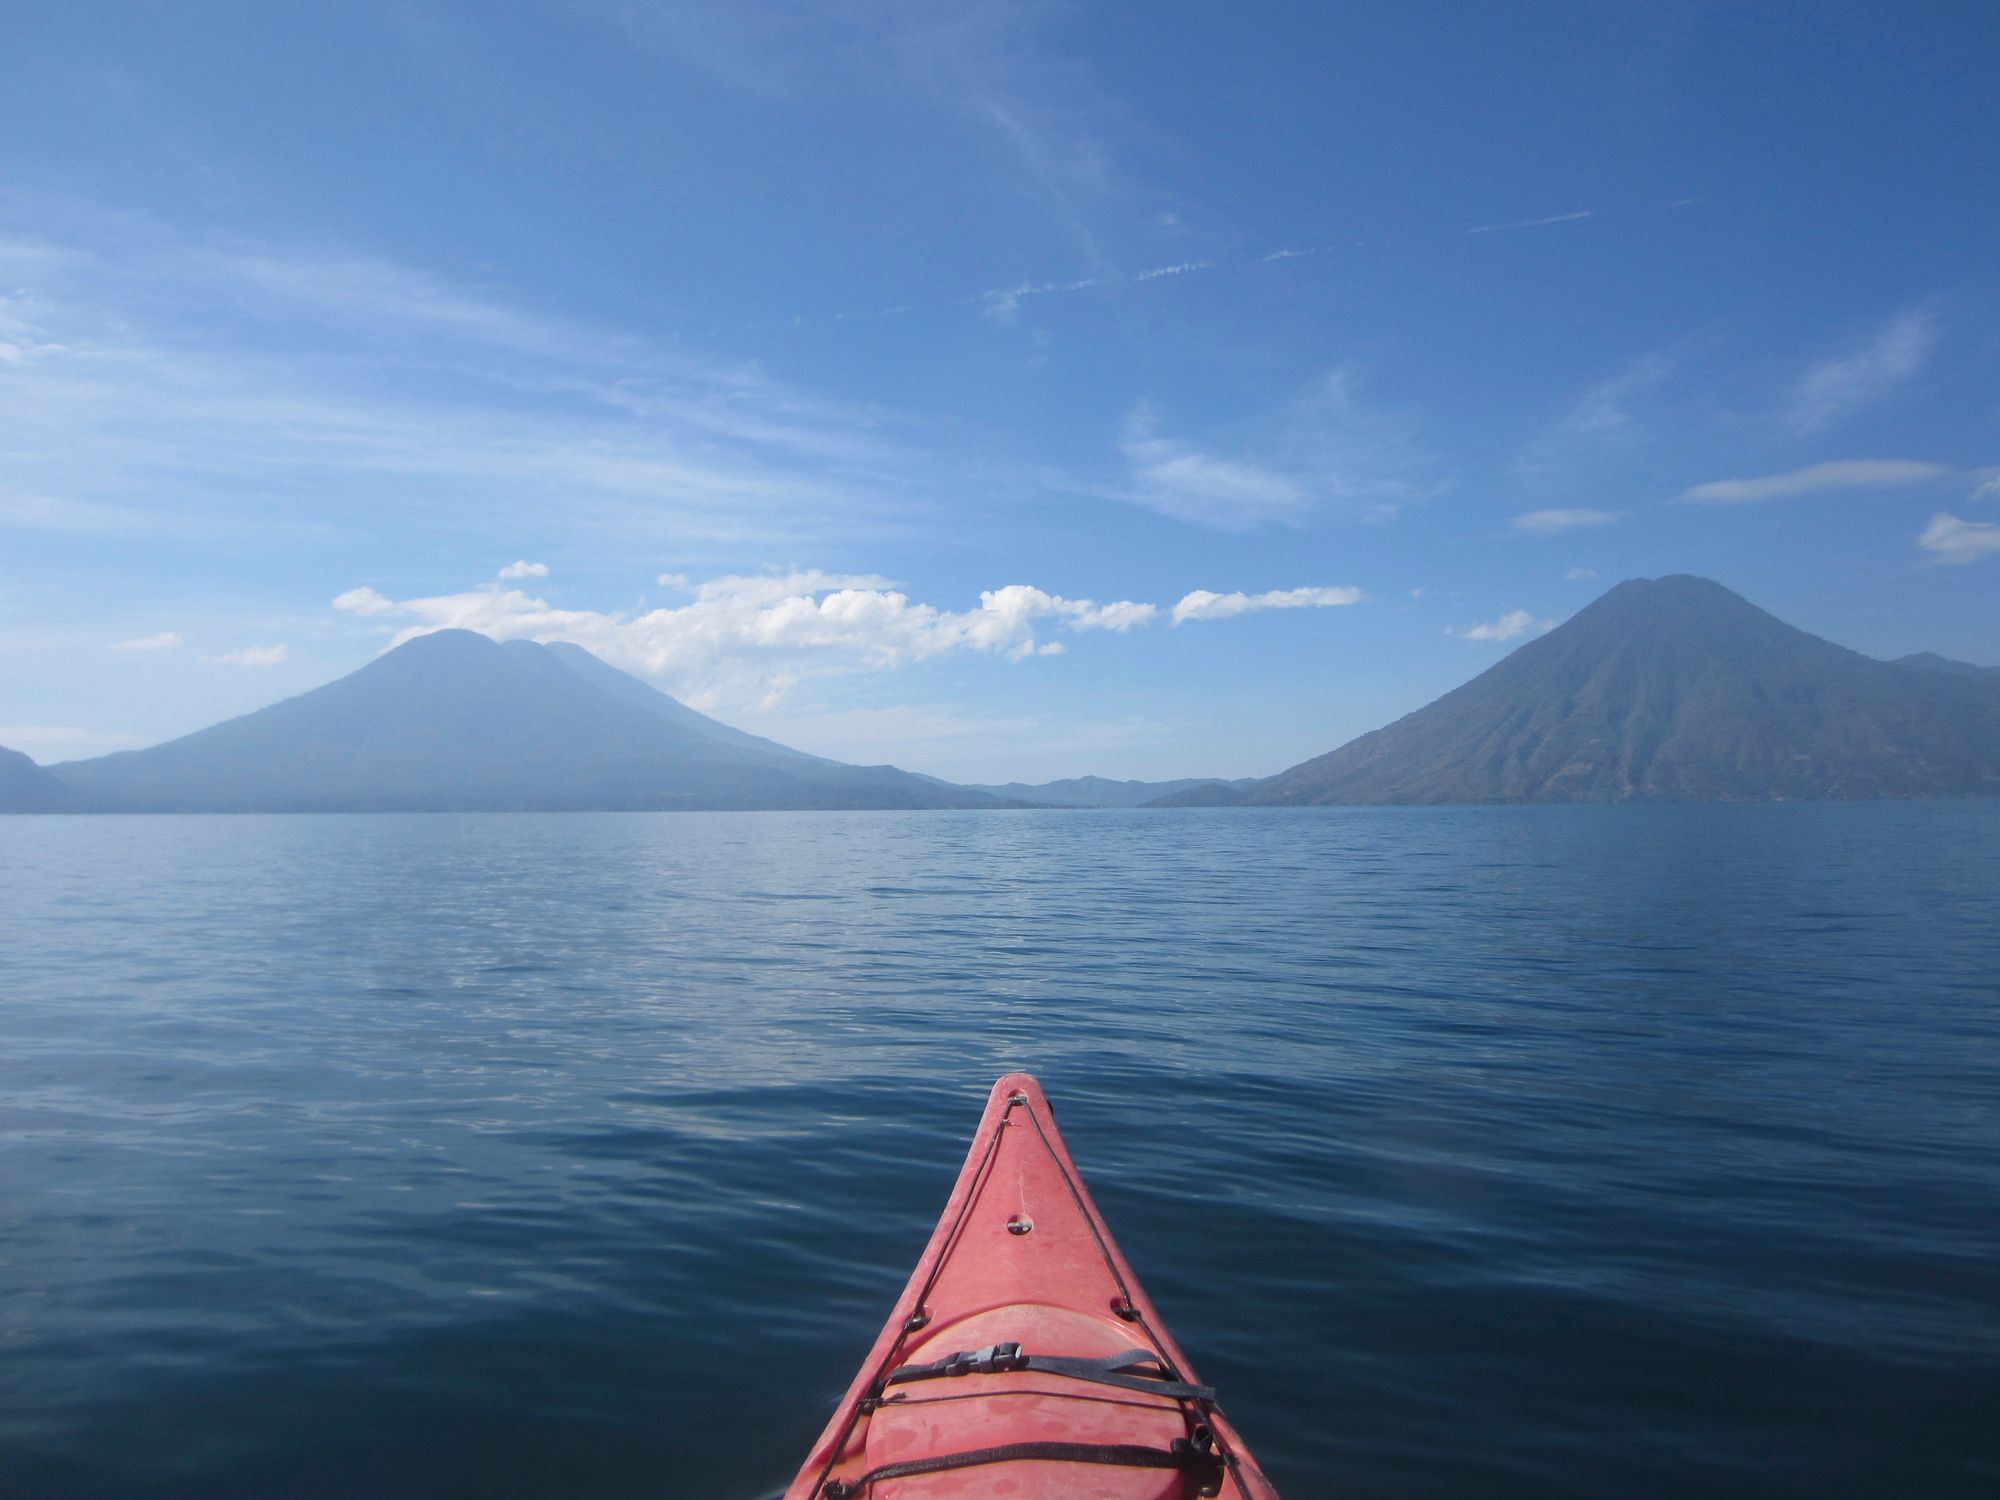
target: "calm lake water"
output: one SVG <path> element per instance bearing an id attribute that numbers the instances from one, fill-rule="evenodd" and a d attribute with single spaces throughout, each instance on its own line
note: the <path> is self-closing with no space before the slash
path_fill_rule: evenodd
<path id="1" fill-rule="evenodd" d="M 1108 1220 L 1176 1333 L 1290 1500 L 1321 1496 L 1973 1495 L 2000 1487 L 2000 803 L 1284 812 L 0 819 L 0 1492 L 9 1496 L 762 1497 L 787 1481 L 882 1321 L 937 1216 L 992 1078 L 1017 1066 L 1040 1074 Z"/>

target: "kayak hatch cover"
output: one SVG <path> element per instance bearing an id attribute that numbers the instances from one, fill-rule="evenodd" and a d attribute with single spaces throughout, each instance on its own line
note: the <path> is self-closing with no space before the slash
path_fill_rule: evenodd
<path id="1" fill-rule="evenodd" d="M 997 1081 L 940 1222 L 886 1326 L 790 1489 L 785 1500 L 952 1500 L 975 1495 L 1024 1500 L 1185 1500 L 1197 1496 L 1276 1500 L 1275 1492 L 1176 1345 L 1110 1235 L 1066 1150 L 1039 1084 L 1018 1072 Z"/>

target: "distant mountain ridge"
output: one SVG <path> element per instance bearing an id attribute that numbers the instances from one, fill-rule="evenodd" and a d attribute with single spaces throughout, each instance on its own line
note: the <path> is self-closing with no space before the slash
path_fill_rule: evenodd
<path id="1" fill-rule="evenodd" d="M 1896 798 L 2000 794 L 2000 681 L 1917 663 L 1880 662 L 1793 628 L 1711 580 L 1678 575 L 1621 583 L 1549 634 L 1522 646 L 1486 672 L 1405 718 L 1251 786 L 1239 800 L 1250 805 Z"/>
<path id="2" fill-rule="evenodd" d="M 498 642 L 460 629 L 419 636 L 326 686 L 159 746 L 47 767 L 0 747 L 0 812 L 104 812 L 824 809 L 1183 806 L 1876 798 L 2000 795 L 2000 671 L 1924 653 L 1878 662 L 1791 627 L 1711 580 L 1682 575 L 1620 583 L 1568 621 L 1417 712 L 1267 779 L 1136 782 L 1094 777 L 967 788 L 887 766 L 852 767 L 720 724 L 569 643 Z"/>
<path id="3" fill-rule="evenodd" d="M 1938 672 L 1961 677 L 1983 680 L 2000 681 L 2000 666 L 1983 666 L 1951 659 L 1934 652 L 1920 652 L 1894 659 L 1891 664 L 1899 667 Z"/>
<path id="4" fill-rule="evenodd" d="M 43 769 L 10 751 L 0 765 L 0 810 L 106 812 L 816 809 L 998 807 L 1001 801 L 884 766 L 857 767 L 824 760 L 719 724 L 574 646 L 495 641 L 471 631 L 448 630 L 415 638 L 333 683 L 166 744 Z"/>
<path id="5" fill-rule="evenodd" d="M 1041 783 L 967 784 L 969 789 L 993 796 L 1043 806 L 1107 808 L 1130 808 L 1202 787 L 1248 788 L 1256 778 L 1240 778 L 1229 782 L 1221 778 L 1181 778 L 1162 781 L 1118 780 L 1088 775 Z"/>

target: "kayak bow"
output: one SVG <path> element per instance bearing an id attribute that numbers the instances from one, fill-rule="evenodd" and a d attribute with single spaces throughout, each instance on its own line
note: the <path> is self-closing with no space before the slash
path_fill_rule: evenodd
<path id="1" fill-rule="evenodd" d="M 976 1494 L 1040 1500 L 1088 1494 L 1094 1500 L 1182 1500 L 1195 1496 L 1276 1500 L 1275 1493 L 1176 1345 L 1113 1240 L 1073 1165 L 1038 1082 L 1018 1072 L 997 1081 L 943 1216 L 888 1322 L 785 1498 L 793 1500 L 948 1500 Z"/>

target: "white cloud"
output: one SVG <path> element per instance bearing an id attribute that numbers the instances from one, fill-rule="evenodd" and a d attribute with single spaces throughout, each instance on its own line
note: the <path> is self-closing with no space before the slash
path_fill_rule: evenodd
<path id="1" fill-rule="evenodd" d="M 1588 567 L 1573 567 L 1566 572 L 1565 577 L 1567 581 L 1579 581 L 1593 579 L 1597 576 L 1596 569 Z"/>
<path id="2" fill-rule="evenodd" d="M 1995 473 L 1984 479 L 1973 491 L 1968 498 L 1972 503 L 2000 500 L 2000 473 Z"/>
<path id="3" fill-rule="evenodd" d="M 1506 613 L 1494 620 L 1459 630 L 1447 630 L 1447 634 L 1471 641 L 1502 642 L 1513 640 L 1533 632 L 1540 633 L 1553 629 L 1558 622 L 1552 619 L 1538 619 L 1526 610 L 1515 610 Z"/>
<path id="4" fill-rule="evenodd" d="M 1812 365 L 1797 381 L 1789 401 L 1789 416 L 1794 425 L 1805 431 L 1817 431 L 1887 395 L 1914 376 L 1930 356 L 1939 339 L 1934 319 L 1926 309 L 1912 309 L 1891 320 L 1885 327 L 1844 354 Z"/>
<path id="5" fill-rule="evenodd" d="M 1463 231 L 1468 235 L 1480 235 L 1503 231 L 1546 226 L 1588 219 L 1595 216 L 1595 210 L 1581 210 L 1552 215 L 1544 217 L 1479 226 Z"/>
<path id="6" fill-rule="evenodd" d="M 1405 415 L 1368 409 L 1354 398 L 1350 375 L 1338 370 L 1322 378 L 1254 436 L 1252 456 L 1230 457 L 1162 433 L 1153 409 L 1141 402 L 1127 416 L 1121 447 L 1130 469 L 1128 486 L 1116 498 L 1180 519 L 1228 530 L 1244 530 L 1270 523 L 1300 524 L 1329 509 L 1371 520 L 1389 520 L 1402 507 L 1429 499 L 1440 486 L 1423 478 L 1432 461 L 1416 440 L 1414 421 Z"/>
<path id="7" fill-rule="evenodd" d="M 960 650 L 996 654 L 1012 660 L 1060 653 L 1060 642 L 1040 640 L 1040 626 L 1125 633 L 1158 617 L 1158 607 L 1145 602 L 1071 599 L 1020 583 L 982 592 L 976 608 L 955 612 L 912 600 L 879 577 L 803 571 L 784 574 L 721 577 L 696 585 L 692 603 L 630 615 L 555 608 L 544 600 L 497 586 L 459 594 L 393 601 L 364 586 L 336 597 L 335 608 L 372 617 L 396 615 L 412 621 L 393 643 L 437 629 L 462 627 L 502 639 L 571 640 L 628 669 L 671 680 L 691 694 L 755 685 L 764 693 L 772 682 L 818 672 L 895 667 Z"/>
<path id="8" fill-rule="evenodd" d="M 185 644 L 179 632 L 165 631 L 152 635 L 119 641 L 112 644 L 111 649 L 128 652 L 153 652 L 176 649 Z"/>
<path id="9" fill-rule="evenodd" d="M 1947 564 L 1964 564 L 2000 551 L 2000 524 L 1966 521 L 1947 513 L 1940 512 L 1934 516 L 1917 541 L 1918 546 L 1932 554 L 1930 561 Z"/>
<path id="10" fill-rule="evenodd" d="M 1079 628 L 1105 629 L 1126 634 L 1133 626 L 1150 623 L 1160 612 L 1154 604 L 1121 601 L 1094 609 L 1088 619 L 1073 622 Z"/>
<path id="11" fill-rule="evenodd" d="M 1599 527 L 1614 524 L 1618 518 L 1615 514 L 1601 509 L 1576 508 L 1572 509 L 1545 509 L 1514 515 L 1509 524 L 1516 530 L 1539 536 L 1555 535 L 1572 529 Z"/>
<path id="12" fill-rule="evenodd" d="M 289 659 L 289 649 L 286 644 L 277 644 L 249 646 L 204 659 L 214 663 L 253 668 L 275 666 L 283 663 Z"/>
<path id="13" fill-rule="evenodd" d="M 332 601 L 333 607 L 347 612 L 368 616 L 382 616 L 397 613 L 402 608 L 397 603 L 368 586 L 359 586 L 336 596 Z"/>
<path id="14" fill-rule="evenodd" d="M 496 576 L 502 580 L 515 580 L 531 578 L 546 578 L 549 573 L 549 566 L 543 563 L 519 560 L 502 568 Z"/>
<path id="15" fill-rule="evenodd" d="M 1011 658 L 1033 653 L 1032 622 L 1048 617 L 1074 630 L 1107 630 L 1122 634 L 1139 625 L 1150 623 L 1159 613 L 1156 605 L 1124 600 L 1100 606 L 1089 600 L 1070 600 L 1027 585 L 1010 585 L 981 593 L 979 609 L 955 615 L 948 612 L 927 612 L 929 606 L 915 606 L 923 629 L 932 639 L 920 654 L 965 647 L 981 650 L 1004 649 Z M 903 596 L 892 593 L 885 598 L 901 600 Z"/>
<path id="16" fill-rule="evenodd" d="M 1255 595 L 1238 592 L 1222 594 L 1204 590 L 1191 591 L 1173 606 L 1171 618 L 1175 626 L 1187 621 L 1221 619 L 1259 610 L 1335 607 L 1355 604 L 1365 596 L 1359 588 L 1341 587 L 1302 587 L 1289 590 L 1274 590 Z"/>
<path id="17" fill-rule="evenodd" d="M 393 601 L 366 585 L 345 591 L 332 602 L 342 612 L 402 623 L 390 645 L 442 628 L 469 629 L 499 639 L 571 640 L 623 668 L 670 684 L 670 690 L 703 706 L 764 704 L 812 676 L 896 668 L 963 651 L 1015 660 L 1064 654 L 1067 646 L 1046 631 L 1126 633 L 1155 623 L 1168 612 L 1150 602 L 1065 597 L 1022 583 L 981 592 L 976 607 L 954 611 L 913 600 L 879 576 L 805 572 L 719 577 L 692 586 L 692 602 L 630 614 L 558 608 L 541 598 L 496 584 L 456 594 Z M 1319 586 L 1252 594 L 1191 591 L 1171 610 L 1173 622 L 1223 618 L 1248 611 L 1349 605 L 1363 597 L 1359 589 Z"/>
<path id="18" fill-rule="evenodd" d="M 1849 489 L 1881 488 L 1926 483 L 1947 476 L 1950 471 L 1935 463 L 1906 460 L 1848 460 L 1823 463 L 1777 475 L 1713 481 L 1693 486 L 1676 497 L 1680 502 L 1712 505 L 1756 503 L 1798 495 Z"/>

